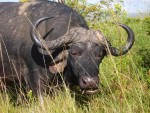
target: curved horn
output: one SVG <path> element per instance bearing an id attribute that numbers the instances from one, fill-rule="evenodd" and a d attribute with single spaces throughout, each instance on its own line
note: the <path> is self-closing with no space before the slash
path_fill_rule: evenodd
<path id="1" fill-rule="evenodd" d="M 41 23 L 46 20 L 54 18 L 55 17 L 44 17 L 42 18 L 37 21 L 36 22 L 33 26 L 30 31 L 30 35 L 32 40 L 36 45 L 37 46 L 41 48 L 43 48 L 43 45 L 41 41 L 40 42 L 40 37 L 38 37 L 37 32 L 38 31 L 36 31 L 40 23 Z"/>
<path id="2" fill-rule="evenodd" d="M 65 0 L 58 0 L 59 3 L 65 3 Z"/>
<path id="3" fill-rule="evenodd" d="M 57 40 L 47 41 L 43 43 L 46 44 L 48 48 L 48 49 L 53 50 L 58 48 L 64 45 L 64 44 L 68 44 L 72 42 L 74 40 L 75 36 L 71 36 L 69 35 L 73 33 L 70 33 L 75 31 L 69 31 L 69 32 L 59 38 L 55 39 Z M 43 44 L 40 40 L 40 37 L 38 35 L 36 30 L 40 24 L 41 23 L 44 21 L 46 21 L 46 20 L 54 18 L 55 17 L 44 17 L 40 19 L 36 21 L 36 22 L 31 29 L 30 33 L 32 41 L 37 45 L 35 46 L 41 47 L 39 48 L 45 49 L 44 45 Z"/>
<path id="4" fill-rule="evenodd" d="M 131 28 L 126 25 L 122 24 L 119 24 L 119 26 L 120 26 L 124 29 L 125 29 L 128 35 L 127 42 L 123 47 L 121 47 L 118 49 L 114 47 L 110 47 L 111 54 L 114 56 L 120 56 L 125 54 L 130 50 L 133 45 L 134 41 L 134 34 Z"/>

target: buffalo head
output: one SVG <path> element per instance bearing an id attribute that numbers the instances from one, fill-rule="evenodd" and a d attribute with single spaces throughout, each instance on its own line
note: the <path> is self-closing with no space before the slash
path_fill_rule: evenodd
<path id="1" fill-rule="evenodd" d="M 66 34 L 55 40 L 51 41 L 42 41 L 36 32 L 36 29 L 39 25 L 42 22 L 48 19 L 51 19 L 51 17 L 45 17 L 40 19 L 34 24 L 35 28 L 31 28 L 31 36 L 33 41 L 38 47 L 43 49 L 50 50 L 51 52 L 55 51 L 59 48 L 63 48 L 61 47 L 67 48 L 67 55 L 65 56 L 67 64 L 63 66 L 65 67 L 63 68 L 67 68 L 67 72 L 70 77 L 72 82 L 71 83 L 78 85 L 82 91 L 83 92 L 87 94 L 92 94 L 96 92 L 97 92 L 99 83 L 99 76 L 98 78 L 99 70 L 99 65 L 102 61 L 102 60 L 107 53 L 111 53 L 114 56 L 120 56 L 126 54 L 131 48 L 134 42 L 134 34 L 132 30 L 127 26 L 123 24 L 118 24 L 123 28 L 124 28 L 128 35 L 127 42 L 125 45 L 118 49 L 112 46 L 111 44 L 101 32 L 96 30 L 90 30 L 80 27 L 75 27 L 68 30 Z M 55 60 L 54 58 L 55 61 L 60 60 L 58 56 Z"/>

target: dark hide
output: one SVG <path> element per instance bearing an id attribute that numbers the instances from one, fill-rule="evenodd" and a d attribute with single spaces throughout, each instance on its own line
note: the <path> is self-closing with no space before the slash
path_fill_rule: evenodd
<path id="1" fill-rule="evenodd" d="M 52 2 L 33 2 L 31 3 L 0 3 L 0 34 L 1 46 L 0 69 L 0 75 L 3 81 L 7 82 L 11 82 L 18 81 L 18 80 L 23 81 L 25 80 L 28 87 L 28 88 L 33 90 L 33 93 L 37 93 L 39 88 L 39 87 L 44 89 L 43 84 L 48 85 L 50 81 L 54 78 L 55 74 L 52 74 L 49 70 L 49 65 L 51 64 L 52 60 L 49 56 L 44 56 L 40 53 L 38 52 L 37 48 L 33 43 L 30 36 L 30 32 L 31 24 L 29 20 L 33 23 L 39 19 L 43 17 L 58 17 L 53 19 L 49 21 L 43 22 L 39 29 L 39 30 L 43 37 L 47 32 L 53 28 L 54 28 L 45 40 L 53 40 L 65 34 L 69 25 L 69 29 L 73 27 L 83 27 L 87 29 L 88 29 L 86 23 L 82 17 L 77 13 L 67 6 L 63 4 Z M 57 55 L 61 49 L 60 49 L 53 53 L 53 57 L 57 56 Z M 71 18 L 71 22 L 69 23 L 70 18 Z"/>
<path id="2" fill-rule="evenodd" d="M 22 3 L 0 3 L 0 37 L 1 43 L 0 50 L 1 54 L 0 61 L 0 73 L 1 79 L 5 84 L 16 81 L 20 83 L 25 82 L 26 84 L 26 88 L 32 90 L 34 94 L 38 94 L 41 92 L 45 92 L 47 88 L 53 85 L 57 86 L 61 84 L 63 78 L 68 87 L 77 85 L 83 93 L 90 94 L 96 93 L 98 89 L 99 79 L 98 72 L 99 74 L 99 65 L 106 54 L 106 49 L 110 48 L 110 53 L 115 56 L 119 56 L 125 54 L 132 47 L 134 40 L 134 35 L 132 31 L 128 26 L 122 24 L 118 24 L 126 30 L 128 35 L 127 44 L 120 49 L 111 46 L 111 45 L 103 35 L 100 31 L 93 30 L 89 30 L 87 25 L 83 18 L 76 12 L 67 6 L 63 4 L 52 2 L 46 2 L 38 1 L 40 2 Z M 45 51 L 46 47 L 43 47 L 42 42 L 35 32 L 33 25 L 37 28 L 39 33 L 44 40 L 43 42 L 47 43 L 48 51 Z"/>

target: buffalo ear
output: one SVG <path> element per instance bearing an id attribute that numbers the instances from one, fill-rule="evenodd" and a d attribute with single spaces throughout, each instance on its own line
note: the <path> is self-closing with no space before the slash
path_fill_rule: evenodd
<path id="1" fill-rule="evenodd" d="M 109 54 L 108 50 L 106 48 L 104 51 L 105 56 L 108 56 Z"/>
<path id="2" fill-rule="evenodd" d="M 54 74 L 61 73 L 63 73 L 65 69 L 65 68 L 67 65 L 68 54 L 68 50 L 65 50 L 61 52 L 53 59 L 53 61 L 49 66 L 49 71 Z"/>
<path id="3" fill-rule="evenodd" d="M 109 42 L 107 38 L 104 46 L 105 50 L 104 49 L 105 53 L 106 56 L 111 55 L 111 50 L 112 52 L 111 47 L 111 45 L 110 40 Z"/>
<path id="4" fill-rule="evenodd" d="M 65 68 L 67 65 L 67 60 L 66 59 L 62 59 L 61 61 L 53 63 L 53 64 L 49 66 L 49 70 L 52 74 L 63 73 L 65 69 Z"/>

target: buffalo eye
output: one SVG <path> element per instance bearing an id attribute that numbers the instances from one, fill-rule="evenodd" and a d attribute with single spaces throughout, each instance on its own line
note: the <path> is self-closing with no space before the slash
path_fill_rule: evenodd
<path id="1" fill-rule="evenodd" d="M 102 54 L 98 53 L 94 53 L 94 56 L 97 58 L 101 58 L 102 56 Z"/>
<path id="2" fill-rule="evenodd" d="M 103 47 L 95 47 L 97 48 L 93 49 L 93 53 L 95 58 L 98 59 L 102 59 L 104 57 L 105 51 Z"/>
<path id="3" fill-rule="evenodd" d="M 74 56 L 80 56 L 82 54 L 78 51 L 73 51 L 75 50 L 71 51 L 71 55 Z"/>
<path id="4" fill-rule="evenodd" d="M 83 51 L 82 47 L 81 47 L 77 45 L 73 45 L 70 50 L 70 54 L 73 56 L 81 56 L 81 55 Z"/>
<path id="5" fill-rule="evenodd" d="M 94 52 L 94 55 L 95 59 L 101 59 L 103 56 L 103 52 L 101 51 L 97 52 Z"/>

